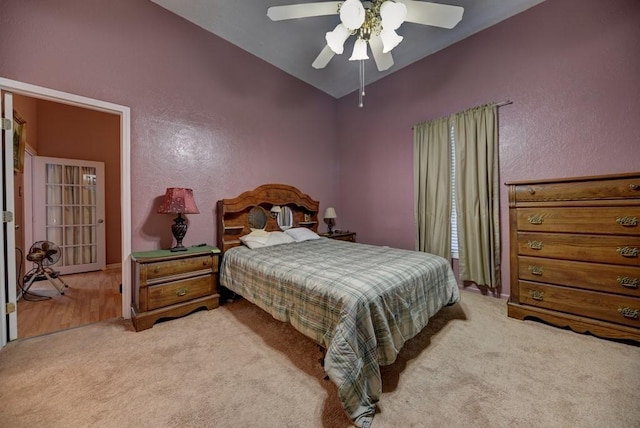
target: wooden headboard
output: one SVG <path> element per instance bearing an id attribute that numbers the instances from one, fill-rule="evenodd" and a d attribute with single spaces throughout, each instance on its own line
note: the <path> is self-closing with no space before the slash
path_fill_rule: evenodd
<path id="1" fill-rule="evenodd" d="M 253 190 L 244 192 L 237 197 L 229 199 L 223 199 L 217 202 L 217 235 L 218 247 L 223 253 L 230 248 L 241 245 L 239 238 L 251 232 L 249 225 L 249 211 L 254 207 L 258 206 L 263 208 L 268 214 L 274 205 L 289 207 L 293 213 L 293 227 L 308 227 L 317 233 L 319 202 L 313 199 L 296 188 L 285 184 L 265 184 Z M 267 215 L 266 231 L 275 231 L 280 229 L 275 218 Z"/>

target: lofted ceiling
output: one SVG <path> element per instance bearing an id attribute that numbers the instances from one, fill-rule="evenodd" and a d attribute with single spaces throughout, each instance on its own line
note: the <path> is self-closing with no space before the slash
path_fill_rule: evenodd
<path id="1" fill-rule="evenodd" d="M 155 3 L 209 31 L 286 72 L 334 97 L 339 98 L 356 90 L 359 84 L 358 61 L 348 61 L 352 48 L 354 37 L 350 37 L 345 46 L 345 53 L 335 56 L 324 69 L 314 69 L 311 64 L 326 44 L 325 33 L 332 30 L 340 21 L 338 15 L 306 18 L 273 22 L 267 16 L 267 9 L 272 6 L 309 3 L 305 0 L 150 0 Z M 365 81 L 369 84 L 405 67 L 480 31 L 540 3 L 545 0 L 437 0 L 433 2 L 464 7 L 464 12 L 461 22 L 451 30 L 405 22 L 397 32 L 405 38 L 392 52 L 395 65 L 383 72 L 378 71 L 372 58 L 365 62 Z"/>

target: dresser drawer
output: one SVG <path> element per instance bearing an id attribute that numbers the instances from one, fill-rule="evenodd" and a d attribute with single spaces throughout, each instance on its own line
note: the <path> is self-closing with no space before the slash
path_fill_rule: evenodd
<path id="1" fill-rule="evenodd" d="M 548 207 L 526 208 L 517 208 L 516 213 L 518 230 L 525 231 L 557 232 L 572 233 L 589 233 L 616 234 L 640 236 L 640 206 L 634 207 L 570 207 L 556 208 Z"/>
<path id="2" fill-rule="evenodd" d="M 210 255 L 203 255 L 194 257 L 160 261 L 156 262 L 146 263 L 141 266 L 142 274 L 146 276 L 147 280 L 151 280 L 164 277 L 183 274 L 201 270 L 214 271 L 218 270 L 214 264 L 217 263 L 218 258 Z"/>
<path id="3" fill-rule="evenodd" d="M 160 285 L 156 285 L 148 287 L 148 310 L 151 310 L 186 301 L 210 294 L 214 291 L 214 277 L 211 275 L 206 275 L 183 280 L 164 283 Z"/>
<path id="4" fill-rule="evenodd" d="M 534 281 L 604 292 L 640 297 L 640 267 L 624 265 L 614 265 L 571 261 L 519 256 L 518 265 L 519 279 Z"/>
<path id="5" fill-rule="evenodd" d="M 520 303 L 587 317 L 640 328 L 640 299 L 629 297 L 596 292 L 542 284 L 524 281 L 519 282 Z"/>
<path id="6" fill-rule="evenodd" d="M 588 180 L 582 181 L 556 182 L 528 184 L 521 184 L 515 185 L 514 194 L 515 202 L 589 200 L 640 198 L 640 176 L 636 177 L 604 179 L 596 181 Z"/>
<path id="7" fill-rule="evenodd" d="M 640 265 L 640 237 L 628 236 L 584 235 L 573 234 L 517 232 L 518 255 L 570 260 L 583 261 L 611 264 L 620 264 L 636 266 Z"/>

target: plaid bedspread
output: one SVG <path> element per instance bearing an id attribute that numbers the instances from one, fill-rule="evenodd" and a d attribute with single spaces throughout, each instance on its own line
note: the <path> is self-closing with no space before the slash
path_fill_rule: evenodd
<path id="1" fill-rule="evenodd" d="M 370 427 L 382 389 L 379 366 L 393 363 L 404 343 L 422 330 L 430 318 L 444 306 L 459 301 L 459 291 L 448 260 L 427 253 L 354 243 L 323 238 L 314 240 L 255 249 L 239 246 L 226 252 L 221 263 L 220 283 L 269 313 L 278 320 L 291 323 L 293 327 L 326 349 L 324 367 L 328 376 L 338 387 L 339 398 L 346 412 L 357 426 Z"/>

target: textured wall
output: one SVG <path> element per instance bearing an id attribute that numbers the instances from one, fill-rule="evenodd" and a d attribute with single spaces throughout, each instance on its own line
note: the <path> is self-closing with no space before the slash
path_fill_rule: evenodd
<path id="1" fill-rule="evenodd" d="M 335 100 L 221 39 L 182 19 L 151 2 L 139 0 L 74 0 L 39 1 L 6 0 L 0 9 L 0 76 L 131 107 L 132 195 L 132 249 L 136 251 L 170 246 L 172 217 L 156 214 L 159 199 L 167 187 L 192 187 L 201 214 L 187 216 L 191 226 L 184 241 L 185 245 L 215 241 L 215 204 L 218 199 L 237 196 L 241 192 L 269 182 L 282 182 L 296 186 L 326 204 L 334 204 L 337 192 L 337 152 L 334 110 Z"/>
<path id="2" fill-rule="evenodd" d="M 338 102 L 340 157 L 342 164 L 340 180 L 339 225 L 357 230 L 359 241 L 413 248 L 415 234 L 412 159 L 412 125 L 492 101 L 512 100 L 514 104 L 500 108 L 500 181 L 605 174 L 640 170 L 640 43 L 640 2 L 633 0 L 600 1 L 550 0 L 448 48 L 368 87 L 364 110 L 356 108 L 356 94 L 345 97 Z M 502 186 L 501 211 L 503 254 L 503 292 L 508 294 L 508 210 L 506 186 Z"/>

